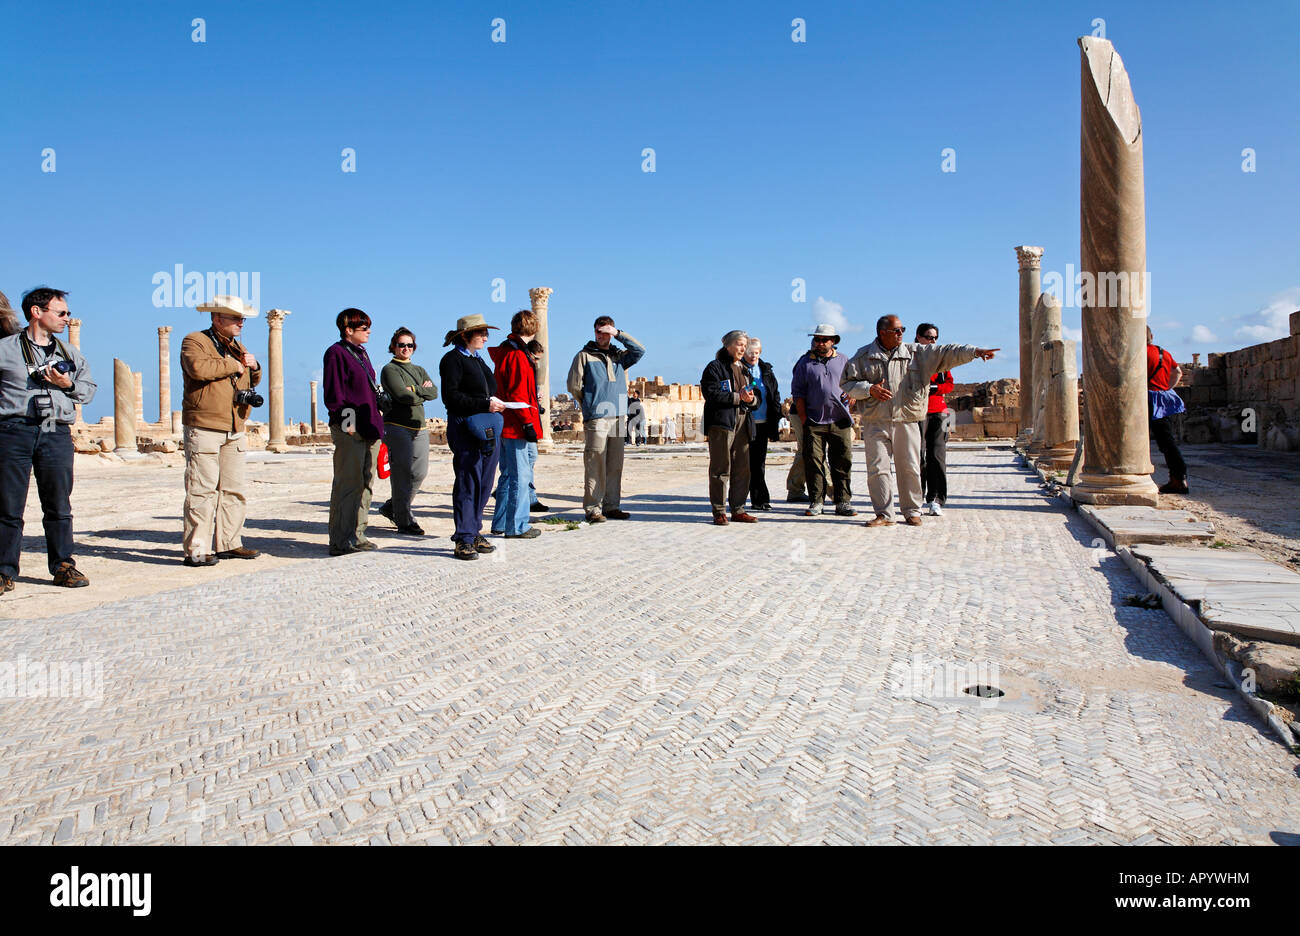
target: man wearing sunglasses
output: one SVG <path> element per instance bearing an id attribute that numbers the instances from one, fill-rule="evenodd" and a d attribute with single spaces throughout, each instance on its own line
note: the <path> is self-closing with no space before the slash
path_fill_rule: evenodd
<path id="1" fill-rule="evenodd" d="M 43 515 L 48 564 L 55 586 L 84 587 L 90 582 L 75 566 L 70 497 L 73 484 L 74 449 L 70 428 L 76 417 L 75 405 L 89 403 L 97 390 L 87 362 L 78 349 L 57 338 L 65 329 L 70 315 L 64 291 L 40 286 L 25 294 L 20 305 L 28 325 L 16 334 L 0 339 L 0 593 L 12 590 L 19 569 L 24 513 L 31 475 L 35 473 Z"/>
<path id="2" fill-rule="evenodd" d="M 926 418 L 931 376 L 978 358 L 990 361 L 998 349 L 983 349 L 972 345 L 903 343 L 905 328 L 899 316 L 885 315 L 877 321 L 877 339 L 857 351 L 844 370 L 840 384 L 850 398 L 859 402 L 868 469 L 868 487 L 876 517 L 865 524 L 872 527 L 893 525 L 893 494 L 890 462 L 892 458 L 898 479 L 900 509 L 908 525 L 921 526 L 920 434 L 915 425 Z"/>

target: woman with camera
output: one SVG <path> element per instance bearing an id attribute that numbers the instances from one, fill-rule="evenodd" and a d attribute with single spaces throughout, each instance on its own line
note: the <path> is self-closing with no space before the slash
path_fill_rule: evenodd
<path id="1" fill-rule="evenodd" d="M 500 459 L 501 476 L 491 529 L 501 532 L 506 538 L 536 538 L 541 532 L 530 526 L 531 488 L 538 441 L 542 434 L 534 364 L 529 348 L 540 325 L 537 317 L 531 310 L 522 310 L 514 315 L 511 322 L 511 334 L 498 346 L 488 351 L 494 363 L 496 394 L 504 403 L 517 405 L 504 411 Z"/>
<path id="2" fill-rule="evenodd" d="M 490 328 L 481 314 L 459 318 L 454 329 L 446 334 L 443 346 L 454 345 L 440 361 L 440 374 L 443 399 L 448 413 L 447 442 L 453 454 L 453 502 L 455 559 L 476 560 L 479 553 L 490 553 L 496 549 L 481 534 L 482 516 L 498 460 L 498 442 L 503 424 L 504 403 L 493 395 L 495 380 L 492 370 L 478 353 L 487 343 Z"/>
<path id="3" fill-rule="evenodd" d="M 380 513 L 395 524 L 399 532 L 418 536 L 424 533 L 412 514 L 412 502 L 427 474 L 430 446 L 425 421 L 424 402 L 436 399 L 438 392 L 427 372 L 412 362 L 416 341 L 414 333 L 402 326 L 393 333 L 388 350 L 395 357 L 380 372 L 381 387 L 390 400 L 384 415 L 384 437 L 391 467 L 391 498 L 380 507 Z"/>
<path id="4" fill-rule="evenodd" d="M 329 416 L 329 427 L 334 446 L 333 466 L 334 470 L 329 509 L 329 554 L 335 556 L 375 549 L 375 545 L 365 536 L 380 439 L 384 432 L 384 422 L 379 410 L 374 369 L 364 347 L 370 336 L 371 320 L 364 311 L 348 307 L 335 318 L 341 339 L 325 351 L 323 373 L 323 397 Z"/>

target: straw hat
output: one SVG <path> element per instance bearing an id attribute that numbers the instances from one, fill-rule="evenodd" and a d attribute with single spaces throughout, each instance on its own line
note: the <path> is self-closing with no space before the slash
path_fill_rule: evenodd
<path id="1" fill-rule="evenodd" d="M 444 346 L 451 344 L 456 337 L 467 332 L 485 328 L 499 330 L 496 326 L 488 325 L 483 315 L 479 314 L 472 314 L 458 319 L 454 330 L 448 332 L 445 337 Z"/>
<path id="2" fill-rule="evenodd" d="M 258 316 L 257 310 L 247 306 L 239 296 L 218 295 L 213 297 L 210 301 L 197 306 L 197 311 L 237 316 L 246 319 Z"/>

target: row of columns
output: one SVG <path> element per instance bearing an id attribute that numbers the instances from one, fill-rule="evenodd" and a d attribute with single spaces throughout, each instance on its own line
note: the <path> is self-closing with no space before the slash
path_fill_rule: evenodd
<path id="1" fill-rule="evenodd" d="M 1141 119 L 1122 60 L 1107 40 L 1087 36 L 1080 39 L 1082 73 L 1081 90 L 1080 265 L 1084 299 L 1082 312 L 1084 401 L 1081 420 L 1077 397 L 1074 342 L 1062 339 L 1059 301 L 1041 292 L 1041 246 L 1016 247 L 1019 270 L 1020 380 L 1020 431 L 1016 441 L 1028 455 L 1054 467 L 1065 467 L 1078 444 L 1082 444 L 1082 472 L 1070 491 L 1074 501 L 1104 505 L 1156 504 L 1159 495 L 1151 477 L 1146 364 L 1146 254 Z"/>

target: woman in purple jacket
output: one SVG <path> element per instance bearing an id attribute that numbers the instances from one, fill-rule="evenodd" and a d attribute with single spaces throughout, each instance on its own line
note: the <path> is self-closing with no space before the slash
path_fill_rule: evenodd
<path id="1" fill-rule="evenodd" d="M 375 545 L 365 535 L 379 448 L 384 429 L 376 392 L 376 374 L 364 347 L 369 339 L 371 320 L 363 310 L 349 308 L 340 312 L 336 320 L 341 339 L 327 349 L 324 356 L 323 391 L 334 448 L 333 465 L 334 469 L 329 508 L 329 554 L 335 556 L 375 549 Z"/>

